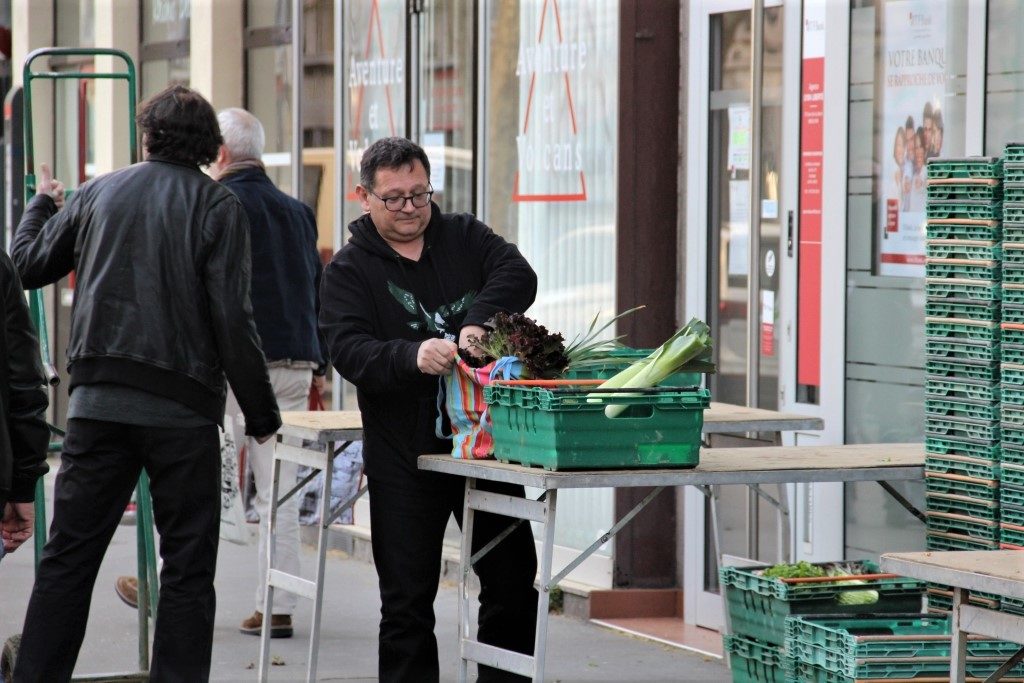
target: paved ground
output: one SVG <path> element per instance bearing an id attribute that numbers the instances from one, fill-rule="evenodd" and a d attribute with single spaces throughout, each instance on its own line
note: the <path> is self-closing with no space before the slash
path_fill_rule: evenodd
<path id="1" fill-rule="evenodd" d="M 722 662 L 569 618 L 554 615 L 550 621 L 546 679 L 552 681 L 607 681 L 630 682 L 679 681 L 731 681 Z M 335 552 L 328 558 L 325 608 L 320 649 L 318 681 L 376 681 L 376 639 L 380 608 L 373 566 Z M 135 564 L 135 527 L 120 527 L 104 561 L 94 593 L 88 631 L 79 660 L 78 674 L 132 670 L 137 664 L 137 613 L 120 602 L 113 590 L 115 576 L 133 571 Z M 256 680 L 255 662 L 258 656 L 258 638 L 238 633 L 237 624 L 252 612 L 255 575 L 255 548 L 221 543 L 217 579 L 218 605 L 211 681 L 244 682 Z M 0 562 L 0 640 L 19 632 L 32 580 L 32 548 L 26 547 Z M 281 663 L 272 670 L 271 681 L 297 681 L 305 679 L 311 604 L 300 599 L 295 638 L 272 640 L 272 653 Z M 435 605 L 442 681 L 456 681 L 457 667 L 456 621 L 458 612 L 454 585 L 442 585 Z M 312 569 L 314 553 L 306 547 L 302 567 Z"/>

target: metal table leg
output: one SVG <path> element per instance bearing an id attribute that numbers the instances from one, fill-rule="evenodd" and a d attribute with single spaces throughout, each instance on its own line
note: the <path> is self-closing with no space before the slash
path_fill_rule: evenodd
<path id="1" fill-rule="evenodd" d="M 950 669 L 951 683 L 964 683 L 966 672 L 966 634 L 961 629 L 961 608 L 968 603 L 969 592 L 963 588 L 953 587 L 952 622 L 951 665 Z"/>
<path id="2" fill-rule="evenodd" d="M 544 539 L 542 544 L 540 562 L 540 587 L 538 598 L 538 606 L 534 653 L 534 672 L 533 679 L 534 683 L 543 683 L 545 666 L 547 633 L 548 627 L 551 584 L 552 560 L 556 514 L 557 490 L 553 489 L 546 492 L 547 509 L 544 524 Z"/>

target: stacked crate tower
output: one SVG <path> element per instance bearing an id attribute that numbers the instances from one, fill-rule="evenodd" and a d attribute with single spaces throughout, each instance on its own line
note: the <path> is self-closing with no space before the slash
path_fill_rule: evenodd
<path id="1" fill-rule="evenodd" d="M 927 166 L 926 324 L 926 426 L 927 549 L 934 550 L 982 550 L 1000 547 L 999 498 L 1001 338 L 1003 167 L 999 157 L 972 157 L 961 159 L 932 159 Z M 950 610 L 953 595 L 948 586 L 932 585 L 928 589 L 928 609 L 935 614 Z M 971 601 L 997 608 L 999 596 L 974 593 Z M 1024 365 L 1020 365 L 1022 388 L 1024 394 Z"/>
<path id="2" fill-rule="evenodd" d="M 1000 528 L 1001 547 L 1009 549 L 1024 549 L 1024 143 L 1008 143 L 1004 151 L 1004 193 L 1002 323 L 1002 445 L 1000 457 Z M 1001 609 L 1024 615 L 1024 600 L 1002 597 Z"/>

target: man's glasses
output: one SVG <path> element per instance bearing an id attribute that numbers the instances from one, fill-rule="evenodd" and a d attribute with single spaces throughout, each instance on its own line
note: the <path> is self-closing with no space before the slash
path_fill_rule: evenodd
<path id="1" fill-rule="evenodd" d="M 371 191 L 367 190 L 369 193 L 383 202 L 386 209 L 393 212 L 398 212 L 404 209 L 407 201 L 411 201 L 414 208 L 422 208 L 428 205 L 430 202 L 434 191 L 431 189 L 427 191 L 407 196 L 382 197 Z"/>

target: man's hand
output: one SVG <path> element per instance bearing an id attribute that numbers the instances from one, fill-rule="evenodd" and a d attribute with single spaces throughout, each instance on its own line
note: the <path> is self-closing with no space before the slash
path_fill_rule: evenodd
<path id="1" fill-rule="evenodd" d="M 312 377 L 312 388 L 316 390 L 317 393 L 322 394 L 326 385 L 326 375 L 315 375 L 315 373 Z"/>
<path id="2" fill-rule="evenodd" d="M 444 339 L 432 338 L 426 340 L 420 344 L 417 355 L 417 366 L 422 373 L 433 375 L 445 375 L 452 369 L 457 348 L 453 342 Z"/>
<path id="3" fill-rule="evenodd" d="M 38 194 L 50 195 L 59 210 L 64 204 L 64 196 L 65 192 L 63 183 L 54 179 L 50 168 L 47 163 L 42 163 L 40 166 L 36 190 Z"/>
<path id="4" fill-rule="evenodd" d="M 34 503 L 28 502 L 10 502 L 5 505 L 2 521 L 0 525 L 0 535 L 6 552 L 13 552 L 21 545 L 31 537 L 33 531 L 34 513 Z"/>
<path id="5" fill-rule="evenodd" d="M 469 342 L 469 336 L 481 339 L 486 332 L 486 328 L 476 325 L 467 325 L 462 328 L 459 335 L 459 348 L 464 349 L 473 356 L 478 357 L 483 357 L 483 351 Z"/>

